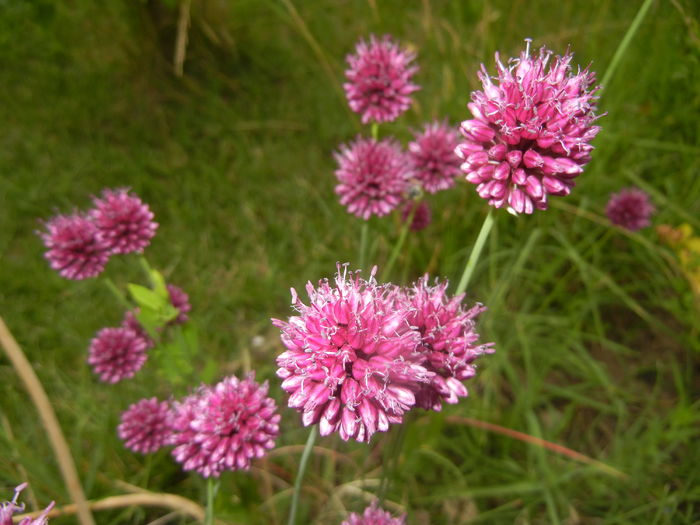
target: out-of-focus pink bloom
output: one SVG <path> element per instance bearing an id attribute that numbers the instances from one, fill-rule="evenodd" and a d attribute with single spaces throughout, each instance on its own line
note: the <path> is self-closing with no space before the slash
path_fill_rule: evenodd
<path id="1" fill-rule="evenodd" d="M 402 220 L 405 224 L 413 212 L 413 215 L 410 226 L 409 225 L 410 230 L 415 232 L 420 231 L 427 227 L 431 221 L 431 212 L 429 207 L 425 201 L 415 202 L 417 201 L 407 201 L 402 210 Z"/>
<path id="2" fill-rule="evenodd" d="M 406 521 L 406 515 L 395 518 L 388 512 L 378 507 L 376 499 L 373 503 L 364 510 L 363 514 L 351 513 L 345 521 L 343 521 L 341 525 L 405 525 Z"/>
<path id="3" fill-rule="evenodd" d="M 361 115 L 362 123 L 375 122 L 379 123 L 392 121 L 409 108 L 411 103 L 411 94 L 420 88 L 411 82 L 411 78 L 419 68 L 411 63 L 415 58 L 415 53 L 402 49 L 387 36 L 379 39 L 372 35 L 369 42 L 361 41 L 357 44 L 355 54 L 346 56 L 349 67 L 345 73 L 348 81 L 343 85 L 351 109 Z"/>
<path id="4" fill-rule="evenodd" d="M 115 383 L 134 376 L 143 366 L 147 358 L 148 342 L 136 332 L 128 328 L 119 327 L 117 328 L 104 328 L 100 330 L 90 344 L 88 362 L 102 382 Z"/>
<path id="5" fill-rule="evenodd" d="M 19 512 L 23 512 L 25 508 L 24 504 L 18 503 L 19 494 L 26 488 L 27 483 L 25 482 L 15 488 L 14 498 L 11 501 L 0 503 L 0 525 L 13 525 L 13 514 Z M 18 525 L 46 525 L 48 522 L 48 514 L 54 506 L 55 502 L 51 502 L 40 515 L 35 518 L 26 517 L 19 521 Z"/>
<path id="6" fill-rule="evenodd" d="M 151 238 L 155 235 L 158 224 L 153 221 L 154 215 L 138 196 L 130 195 L 127 189 L 110 190 L 108 189 L 103 191 L 101 198 L 94 198 L 94 207 L 91 211 L 91 215 L 105 242 L 112 254 L 142 253 L 145 247 L 149 246 Z"/>
<path id="7" fill-rule="evenodd" d="M 182 324 L 188 321 L 188 314 L 191 310 L 191 306 L 189 302 L 189 296 L 180 288 L 172 284 L 168 284 L 167 287 L 171 304 L 178 310 L 178 316 L 170 322 L 177 324 Z"/>
<path id="8" fill-rule="evenodd" d="M 381 141 L 359 138 L 349 145 L 343 144 L 335 155 L 338 167 L 335 173 L 339 181 L 334 191 L 340 196 L 340 203 L 347 207 L 348 212 L 366 220 L 372 215 L 382 216 L 388 214 L 402 202 L 404 193 L 408 187 L 408 182 L 412 174 L 410 161 L 397 142 L 388 138 Z"/>
<path id="9" fill-rule="evenodd" d="M 148 399 L 143 399 L 129 406 L 127 410 L 122 413 L 120 423 L 117 429 L 119 437 L 123 440 L 126 448 L 135 452 L 143 454 L 153 453 L 169 443 L 170 438 L 172 414 L 169 403 L 165 401 L 160 401 L 155 397 Z"/>
<path id="10" fill-rule="evenodd" d="M 455 149 L 459 143 L 459 136 L 456 130 L 450 127 L 445 123 L 434 122 L 425 125 L 424 130 L 414 135 L 414 141 L 408 144 L 408 151 L 414 167 L 413 176 L 420 181 L 423 189 L 429 193 L 433 193 L 450 188 L 454 185 L 455 179 L 460 173 L 461 159 L 455 154 Z"/>
<path id="11" fill-rule="evenodd" d="M 261 457 L 272 448 L 279 433 L 280 416 L 274 400 L 268 396 L 268 383 L 257 384 L 253 374 L 240 381 L 232 375 L 213 387 L 203 387 L 196 393 L 175 404 L 171 444 L 175 446 L 172 453 L 177 462 L 181 463 L 184 470 L 194 470 L 204 477 L 219 477 L 224 470 L 248 470 L 252 459 Z"/>
<path id="12" fill-rule="evenodd" d="M 56 270 L 64 278 L 76 280 L 80 280 L 97 276 L 104 270 L 109 258 L 108 249 L 94 223 L 82 215 L 76 213 L 72 215 L 57 215 L 45 223 L 46 231 L 39 233 L 47 249 L 45 256 L 49 262 L 52 269 Z"/>
<path id="13" fill-rule="evenodd" d="M 574 180 L 589 161 L 593 147 L 590 143 L 601 128 L 592 124 L 597 118 L 594 112 L 597 87 L 590 88 L 595 82 L 595 74 L 587 69 L 573 73 L 571 65 L 572 55 L 569 51 L 562 57 L 556 56 L 549 65 L 553 52 L 542 47 L 537 57 L 530 57 L 529 43 L 519 59 L 511 59 L 506 67 L 496 53 L 498 76 L 495 85 L 483 65 L 479 75 L 484 90 L 472 93 L 472 102 L 467 105 L 474 118 L 463 122 L 460 129 L 465 140 L 454 150 L 463 161 L 462 168 L 468 181 L 477 185 L 477 193 L 496 208 L 506 206 L 510 212 L 531 214 L 536 209 L 547 209 L 549 195 L 562 196 L 569 194 L 574 185 Z"/>
<path id="14" fill-rule="evenodd" d="M 606 213 L 610 221 L 614 224 L 635 232 L 650 225 L 650 217 L 655 212 L 655 208 L 651 203 L 649 195 L 641 189 L 635 188 L 626 188 L 617 193 L 611 195 L 606 207 Z"/>
<path id="15" fill-rule="evenodd" d="M 474 361 L 481 355 L 494 352 L 493 343 L 477 344 L 479 336 L 475 328 L 475 319 L 485 309 L 480 303 L 467 310 L 462 306 L 463 294 L 450 298 L 446 295 L 447 281 L 430 286 L 427 275 L 415 282 L 412 288 L 397 290 L 397 308 L 404 309 L 408 312 L 407 322 L 421 335 L 421 350 L 424 360 L 421 364 L 428 370 L 434 374 L 430 382 L 422 386 L 416 397 L 416 404 L 425 409 L 441 410 L 443 401 L 452 404 L 457 403 L 460 397 L 467 397 L 467 390 L 462 381 L 471 378 L 475 373 Z"/>
<path id="16" fill-rule="evenodd" d="M 420 337 L 406 322 L 406 312 L 395 308 L 387 286 L 379 286 L 374 279 L 374 269 L 368 281 L 361 279 L 357 273 L 348 275 L 339 265 L 334 287 L 326 280 L 320 281 L 316 289 L 309 281 L 306 288 L 310 299 L 307 307 L 292 288 L 292 304 L 300 315 L 291 317 L 287 323 L 273 318 L 273 324 L 282 330 L 281 339 L 287 350 L 277 357 L 278 375 L 283 380 L 282 388 L 290 394 L 288 405 L 301 412 L 304 426 L 319 423 L 320 434 L 324 436 L 337 431 L 343 440 L 369 441 L 374 432 L 386 431 L 391 423 L 401 423 L 403 416 L 415 403 L 415 395 L 421 384 L 430 381 L 432 374 L 419 364 L 422 355 L 416 352 Z"/>

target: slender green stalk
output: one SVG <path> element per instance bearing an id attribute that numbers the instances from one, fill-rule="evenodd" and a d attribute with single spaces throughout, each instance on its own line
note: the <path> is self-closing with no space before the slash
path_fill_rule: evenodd
<path id="1" fill-rule="evenodd" d="M 603 87 L 607 87 L 622 57 L 628 48 L 631 41 L 652 4 L 653 0 L 645 0 L 631 24 L 615 52 L 607 69 L 601 80 L 601 84 Z"/>
<path id="2" fill-rule="evenodd" d="M 288 525 L 296 525 L 296 517 L 303 478 L 310 455 L 318 433 L 318 429 L 316 425 L 312 426 L 304 449 L 301 458 L 295 482 L 291 508 L 288 521 Z"/>
<path id="3" fill-rule="evenodd" d="M 152 286 L 156 285 L 154 284 L 152 275 L 151 271 L 151 267 L 144 255 L 140 255 L 138 258 L 141 267 L 145 274 L 149 282 Z"/>
<path id="4" fill-rule="evenodd" d="M 369 229 L 369 221 L 365 220 L 363 223 L 361 229 L 360 249 L 359 256 L 359 269 L 365 269 L 366 260 L 367 256 L 367 248 Z"/>
<path id="5" fill-rule="evenodd" d="M 393 248 L 388 261 L 381 275 L 381 280 L 384 281 L 388 278 L 402 248 L 404 243 L 418 205 L 418 201 L 416 201 L 412 208 L 410 213 L 403 225 L 398 239 Z"/>
<path id="6" fill-rule="evenodd" d="M 374 122 L 371 126 L 371 133 L 372 137 L 374 140 L 378 140 L 379 134 L 379 127 L 378 123 Z"/>
<path id="7" fill-rule="evenodd" d="M 493 224 L 493 212 L 491 208 L 489 211 L 484 221 L 466 265 L 455 294 L 458 295 L 464 293 L 477 263 L 485 242 L 489 235 Z"/>
<path id="8" fill-rule="evenodd" d="M 218 481 L 211 477 L 207 479 L 207 501 L 205 518 L 204 525 L 213 525 L 214 521 L 214 502 L 219 485 Z"/>
<path id="9" fill-rule="evenodd" d="M 104 282 L 107 287 L 110 291 L 114 295 L 118 302 L 128 310 L 132 309 L 132 306 L 126 298 L 125 296 L 114 283 L 109 277 L 105 277 Z"/>

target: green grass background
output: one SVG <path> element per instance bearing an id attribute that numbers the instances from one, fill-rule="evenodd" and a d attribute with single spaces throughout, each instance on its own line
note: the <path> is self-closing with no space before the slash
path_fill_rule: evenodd
<path id="1" fill-rule="evenodd" d="M 642 2 L 605 0 L 581 2 L 529 1 L 368 0 L 324 1 L 194 0 L 184 78 L 171 75 L 177 10 L 171 1 L 0 1 L 0 312 L 29 357 L 52 400 L 71 446 L 89 499 L 124 493 L 117 480 L 202 501 L 205 486 L 197 476 L 182 474 L 165 451 L 147 460 L 125 450 L 114 432 L 121 410 L 143 396 L 168 395 L 168 388 L 148 366 L 133 380 L 109 387 L 98 382 L 85 363 L 88 341 L 100 327 L 118 325 L 123 312 L 99 281 L 68 282 L 49 269 L 35 231 L 52 214 L 87 207 L 103 187 L 130 187 L 151 205 L 161 226 L 146 256 L 190 296 L 203 350 L 197 366 L 214 360 L 218 376 L 242 372 L 248 355 L 259 379 L 270 379 L 272 394 L 285 406 L 273 363 L 282 346 L 269 318 L 290 316 L 289 289 L 333 274 L 337 260 L 356 265 L 361 223 L 343 210 L 334 194 L 334 149 L 364 131 L 347 107 L 342 92 L 344 59 L 361 36 L 389 33 L 418 52 L 420 90 L 409 113 L 380 130 L 405 142 L 424 121 L 446 118 L 453 124 L 470 117 L 466 107 L 481 61 L 493 72 L 493 53 L 514 57 L 527 37 L 562 54 L 570 44 L 576 62 L 603 74 Z M 658 209 L 654 224 L 690 222 L 700 231 L 700 141 L 700 10 L 693 0 L 656 0 L 600 98 L 601 126 L 593 158 L 572 194 L 546 212 L 514 218 L 501 210 L 467 294 L 490 307 L 479 323 L 484 340 L 496 341 L 497 354 L 483 358 L 467 399 L 439 414 L 415 413 L 410 420 L 385 503 L 388 509 L 408 511 L 410 524 L 497 523 L 700 523 L 700 361 L 699 320 L 688 285 L 652 228 L 630 235 L 608 226 L 603 216 L 609 193 L 638 183 L 650 192 Z M 376 435 L 371 445 L 345 444 L 334 435 L 318 442 L 328 453 L 313 456 L 305 482 L 300 523 L 340 523 L 348 511 L 360 511 L 376 491 L 392 435 Z M 39 504 L 69 499 L 37 415 L 8 361 L 0 356 L 0 485 L 6 498 L 26 474 Z M 430 197 L 434 222 L 424 231 L 410 236 L 391 279 L 407 283 L 426 272 L 456 282 L 487 210 L 470 184 Z M 305 431 L 296 412 L 284 408 L 280 450 L 250 473 L 224 474 L 216 504 L 217 516 L 232 523 L 284 523 Z M 625 472 L 626 480 L 521 441 L 453 422 L 459 417 L 478 418 L 565 445 Z M 373 263 L 383 265 L 400 228 L 396 217 L 370 220 Z M 167 512 L 160 509 L 124 509 L 97 513 L 98 524 L 147 523 Z M 119 284 L 141 279 L 136 260 L 112 260 L 106 273 Z M 51 523 L 75 523 L 69 516 Z"/>

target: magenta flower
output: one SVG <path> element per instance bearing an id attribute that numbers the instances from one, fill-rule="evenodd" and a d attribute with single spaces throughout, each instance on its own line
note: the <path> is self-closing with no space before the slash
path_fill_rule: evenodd
<path id="1" fill-rule="evenodd" d="M 410 94 L 421 88 L 411 82 L 411 77 L 417 72 L 418 67 L 410 64 L 415 58 L 415 53 L 402 49 L 387 36 L 379 39 L 372 35 L 369 42 L 361 41 L 357 44 L 355 54 L 346 56 L 349 67 L 345 73 L 348 81 L 343 85 L 351 109 L 361 115 L 362 124 L 373 122 L 389 122 L 394 120 L 411 106 Z"/>
<path id="2" fill-rule="evenodd" d="M 170 322 L 177 324 L 182 324 L 188 321 L 188 314 L 191 310 L 191 306 L 189 302 L 189 296 L 180 288 L 172 284 L 168 284 L 167 287 L 171 304 L 178 310 L 178 316 Z"/>
<path id="3" fill-rule="evenodd" d="M 395 519 L 390 513 L 379 508 L 376 499 L 371 505 L 367 507 L 361 515 L 357 513 L 351 513 L 345 521 L 343 521 L 341 525 L 405 525 L 406 521 L 406 516 L 405 514 Z"/>
<path id="4" fill-rule="evenodd" d="M 91 210 L 91 215 L 109 249 L 112 254 L 142 253 L 144 248 L 148 246 L 152 237 L 154 237 L 158 224 L 153 221 L 154 215 L 147 205 L 143 203 L 139 197 L 129 194 L 128 189 L 108 190 L 103 191 L 101 199 L 94 198 L 95 209 Z"/>
<path id="5" fill-rule="evenodd" d="M 147 358 L 146 351 L 148 347 L 148 342 L 136 332 L 128 328 L 121 327 L 117 328 L 104 328 L 100 330 L 90 344 L 88 362 L 99 377 L 101 381 L 109 383 L 116 383 L 124 379 L 133 377 L 143 366 Z"/>
<path id="6" fill-rule="evenodd" d="M 76 280 L 80 280 L 97 276 L 104 270 L 109 258 L 108 249 L 93 222 L 82 215 L 76 213 L 72 215 L 57 215 L 45 223 L 46 231 L 39 233 L 47 249 L 45 256 L 49 262 L 52 269 L 56 270 L 64 278 Z"/>
<path id="7" fill-rule="evenodd" d="M 431 223 L 431 213 L 430 208 L 425 201 L 416 202 L 414 201 L 407 201 L 403 206 L 401 214 L 402 222 L 406 222 L 413 211 L 413 216 L 409 227 L 411 231 L 416 232 L 424 229 Z"/>
<path id="8" fill-rule="evenodd" d="M 416 405 L 426 409 L 441 410 L 443 401 L 452 404 L 457 403 L 460 397 L 467 397 L 467 390 L 462 381 L 471 378 L 475 373 L 474 361 L 483 354 L 493 353 L 493 343 L 477 344 L 479 336 L 475 330 L 475 318 L 486 309 L 480 303 L 467 310 L 462 306 L 463 294 L 450 298 L 446 295 L 447 282 L 429 286 L 427 275 L 415 283 L 411 289 L 397 291 L 397 307 L 408 311 L 408 323 L 421 334 L 421 351 L 424 359 L 421 364 L 429 371 L 434 373 L 430 382 L 422 386 L 416 397 Z"/>
<path id="9" fill-rule="evenodd" d="M 18 499 L 21 492 L 29 485 L 25 482 L 16 487 L 14 492 L 14 496 L 12 500 L 8 502 L 4 502 L 0 503 L 0 525 L 13 525 L 14 522 L 12 517 L 15 513 L 24 511 L 25 507 L 23 503 L 18 503 Z M 55 502 L 51 502 L 40 515 L 33 519 L 28 517 L 22 519 L 17 525 L 46 525 L 48 522 L 48 514 L 54 506 Z"/>
<path id="10" fill-rule="evenodd" d="M 300 315 L 291 317 L 287 323 L 273 318 L 273 324 L 282 330 L 281 339 L 287 350 L 277 357 L 278 376 L 283 379 L 282 388 L 291 395 L 288 404 L 302 413 L 302 422 L 306 426 L 319 422 L 320 434 L 324 436 L 337 431 L 343 440 L 369 441 L 374 432 L 386 431 L 391 423 L 401 423 L 403 416 L 415 403 L 415 395 L 421 384 L 430 380 L 432 374 L 419 364 L 421 357 L 416 351 L 420 336 L 406 322 L 407 312 L 394 308 L 389 287 L 376 285 L 373 271 L 369 281 L 362 280 L 357 273 L 347 276 L 347 269 L 339 266 L 334 288 L 327 280 L 320 281 L 317 289 L 309 282 L 306 287 L 310 305 L 303 304 L 292 288 L 292 304 Z"/>
<path id="11" fill-rule="evenodd" d="M 340 197 L 340 203 L 347 207 L 348 212 L 366 220 L 372 215 L 382 216 L 388 214 L 402 202 L 404 193 L 408 188 L 408 182 L 411 176 L 411 167 L 410 162 L 398 143 L 391 139 L 379 140 L 359 138 L 349 145 L 343 144 L 335 155 L 338 167 L 335 173 L 340 183 L 336 186 L 335 191 Z"/>
<path id="12" fill-rule="evenodd" d="M 219 477 L 224 470 L 248 470 L 252 459 L 262 457 L 268 449 L 272 449 L 279 432 L 280 417 L 274 400 L 268 396 L 268 382 L 261 385 L 254 381 L 254 373 L 240 381 L 234 376 L 228 377 L 213 387 L 202 387 L 199 391 L 176 404 L 171 444 L 175 446 L 172 453 L 176 461 L 182 464 L 184 470 L 194 470 L 204 477 Z"/>
<path id="13" fill-rule="evenodd" d="M 572 55 L 568 52 L 562 57 L 556 56 L 552 64 L 548 66 L 553 53 L 543 47 L 536 58 L 529 57 L 529 40 L 527 47 L 521 55 L 504 66 L 496 53 L 498 73 L 497 85 L 493 83 L 484 66 L 478 75 L 483 85 L 483 91 L 472 92 L 472 101 L 468 106 L 474 118 L 463 122 L 460 127 L 464 140 L 455 151 L 464 161 L 461 167 L 468 181 L 477 185 L 477 193 L 497 209 L 506 205 L 510 212 L 531 214 L 536 209 L 547 209 L 549 195 L 560 196 L 568 195 L 574 185 L 575 178 L 589 161 L 593 146 L 589 144 L 601 128 L 593 125 L 597 87 L 589 88 L 595 81 L 595 74 L 587 69 L 573 73 L 571 65 Z"/>
<path id="14" fill-rule="evenodd" d="M 611 195 L 606 207 L 606 213 L 610 221 L 614 224 L 632 231 L 636 231 L 650 225 L 650 217 L 655 212 L 655 208 L 651 202 L 649 195 L 645 192 L 637 188 L 626 188 L 617 193 Z"/>
<path id="15" fill-rule="evenodd" d="M 414 133 L 414 141 L 408 144 L 409 155 L 414 165 L 413 176 L 418 179 L 426 192 L 433 193 L 450 188 L 454 185 L 456 177 L 461 173 L 460 169 L 461 159 L 456 155 L 455 150 L 459 143 L 458 133 L 444 123 L 434 122 L 426 125 L 421 133 Z"/>
<path id="16" fill-rule="evenodd" d="M 154 397 L 149 399 L 143 399 L 131 405 L 121 416 L 121 421 L 117 429 L 119 437 L 124 441 L 125 447 L 134 452 L 143 454 L 154 453 L 164 446 L 169 444 L 172 415 L 169 403 L 165 401 L 160 402 Z"/>

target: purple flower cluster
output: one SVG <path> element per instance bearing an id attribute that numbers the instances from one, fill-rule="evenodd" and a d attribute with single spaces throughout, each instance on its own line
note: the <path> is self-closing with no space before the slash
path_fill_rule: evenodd
<path id="1" fill-rule="evenodd" d="M 0 503 L 0 525 L 11 525 L 14 523 L 12 515 L 18 512 L 23 512 L 25 508 L 24 504 L 17 503 L 21 491 L 25 489 L 27 485 L 26 481 L 15 488 L 13 499 L 10 501 Z M 40 515 L 35 518 L 26 517 L 19 521 L 17 525 L 47 525 L 48 521 L 48 514 L 56 504 L 52 501 L 43 511 Z"/>
<path id="2" fill-rule="evenodd" d="M 651 202 L 649 195 L 645 192 L 637 188 L 625 188 L 619 192 L 611 195 L 606 207 L 606 213 L 611 223 L 631 231 L 636 231 L 649 226 L 651 215 L 655 212 L 655 208 Z"/>
<path id="3" fill-rule="evenodd" d="M 153 220 L 153 214 L 147 205 L 143 203 L 139 197 L 129 194 L 128 189 L 110 190 L 103 190 L 102 198 L 94 198 L 94 208 L 85 214 L 59 215 L 45 222 L 45 231 L 38 232 L 47 249 L 45 256 L 52 268 L 66 279 L 79 280 L 95 277 L 103 271 L 111 254 L 141 253 L 154 235 L 158 225 Z"/>
<path id="4" fill-rule="evenodd" d="M 395 518 L 388 512 L 379 508 L 376 499 L 372 504 L 365 509 L 362 514 L 355 513 L 351 513 L 346 520 L 341 523 L 341 525 L 405 525 L 406 521 L 406 515 Z"/>
<path id="5" fill-rule="evenodd" d="M 591 87 L 595 82 L 595 74 L 587 69 L 573 73 L 571 65 L 572 55 L 568 52 L 563 56 L 552 57 L 553 53 L 543 47 L 537 57 L 530 57 L 529 44 L 518 59 L 513 59 L 505 66 L 496 54 L 498 76 L 495 84 L 483 65 L 479 76 L 484 90 L 472 92 L 472 102 L 467 105 L 474 118 L 463 122 L 460 127 L 464 140 L 455 151 L 463 161 L 462 168 L 468 181 L 477 185 L 477 193 L 496 208 L 505 207 L 513 213 L 531 214 L 536 209 L 547 209 L 548 197 L 568 195 L 574 185 L 574 180 L 589 160 L 593 147 L 590 143 L 601 128 L 594 125 L 596 92 L 599 87 Z"/>
<path id="6" fill-rule="evenodd" d="M 301 412 L 304 426 L 318 423 L 321 436 L 337 431 L 344 440 L 368 441 L 375 432 L 388 430 L 390 424 L 401 423 L 404 414 L 416 405 L 439 410 L 441 399 L 452 404 L 467 393 L 460 381 L 474 374 L 473 361 L 479 355 L 491 350 L 491 345 L 473 345 L 478 336 L 474 331 L 473 320 L 483 308 L 476 307 L 466 312 L 459 306 L 462 296 L 449 301 L 445 295 L 446 285 L 428 288 L 425 279 L 407 290 L 390 284 L 378 285 L 373 274 L 367 281 L 339 266 L 334 286 L 327 280 L 320 281 L 318 287 L 308 284 L 309 305 L 304 304 L 292 289 L 292 302 L 299 315 L 290 317 L 287 323 L 273 318 L 273 324 L 279 328 L 286 351 L 277 358 L 278 376 L 283 379 L 282 388 L 290 394 L 289 406 Z"/>

